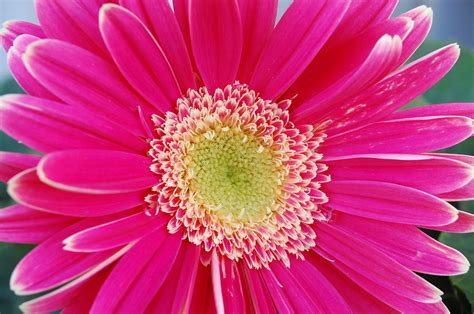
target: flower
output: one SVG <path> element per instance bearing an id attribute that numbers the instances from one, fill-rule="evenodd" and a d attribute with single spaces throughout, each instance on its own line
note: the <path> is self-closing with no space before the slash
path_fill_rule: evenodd
<path id="1" fill-rule="evenodd" d="M 102 1 L 70 1 L 36 0 L 36 7 L 41 26 L 19 21 L 5 22 L 1 37 L 13 75 L 29 95 L 5 95 L 0 98 L 1 130 L 42 154 L 33 155 L 4 152 L 0 154 L 0 174 L 16 204 L 0 211 L 0 240 L 38 245 L 14 269 L 10 287 L 19 295 L 44 294 L 20 306 L 26 312 L 67 311 L 101 313 L 255 312 L 259 313 L 360 312 L 446 312 L 439 290 L 413 272 L 448 276 L 467 272 L 470 264 L 462 254 L 425 235 L 418 227 L 449 232 L 474 232 L 474 215 L 457 210 L 446 201 L 473 199 L 473 156 L 430 153 L 456 144 L 473 135 L 474 104 L 453 103 L 403 110 L 403 106 L 432 86 L 448 72 L 460 53 L 457 45 L 447 46 L 407 65 L 403 65 L 425 38 L 432 21 L 432 9 L 422 6 L 397 17 L 390 17 L 397 1 L 376 1 L 369 7 L 362 2 L 298 0 L 292 4 L 275 27 L 277 1 L 175 0 L 173 10 L 166 0 L 122 0 L 119 5 Z"/>

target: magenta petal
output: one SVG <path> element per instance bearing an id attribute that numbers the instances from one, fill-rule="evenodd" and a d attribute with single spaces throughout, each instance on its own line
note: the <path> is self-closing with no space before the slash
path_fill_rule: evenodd
<path id="1" fill-rule="evenodd" d="M 473 123 L 471 119 L 466 117 L 450 116 L 430 116 L 426 117 L 410 118 L 382 121 L 375 123 L 335 136 L 329 137 L 322 146 L 321 153 L 328 157 L 341 156 L 359 154 L 400 153 L 423 153 L 450 147 L 470 137 L 473 132 Z"/>
<path id="2" fill-rule="evenodd" d="M 156 295 L 153 300 L 147 308 L 145 312 L 148 313 L 195 313 L 190 309 L 191 297 L 195 288 L 198 269 L 200 262 L 200 247 L 192 243 L 187 242 L 183 242 L 179 254 L 176 259 L 176 261 L 167 278 Z"/>
<path id="3" fill-rule="evenodd" d="M 265 99 L 274 99 L 283 93 L 298 77 L 310 63 L 331 35 L 341 20 L 349 6 L 349 2 L 337 0 L 324 2 L 308 0 L 293 2 L 280 20 L 267 43 L 257 64 L 250 83 L 251 87 L 259 91 Z"/>
<path id="4" fill-rule="evenodd" d="M 439 197 L 445 200 L 450 201 L 459 201 L 474 200 L 474 180 L 472 180 L 467 184 L 458 189 L 449 192 L 438 194 L 436 195 Z"/>
<path id="5" fill-rule="evenodd" d="M 147 216 L 144 211 L 128 216 L 86 229 L 72 235 L 64 240 L 65 250 L 79 252 L 90 252 L 106 250 L 130 243 L 145 236 L 151 232 L 164 226 L 169 221 L 165 217 Z"/>
<path id="6" fill-rule="evenodd" d="M 253 73 L 256 64 L 274 28 L 278 6 L 278 0 L 259 1 L 249 0 L 240 0 L 239 5 L 243 31 L 243 41 L 242 56 L 239 68 L 238 80 L 243 83 L 248 83 Z"/>
<path id="7" fill-rule="evenodd" d="M 37 15 L 43 29 L 47 37 L 63 40 L 92 51 L 102 54 L 106 54 L 106 49 L 99 33 L 97 16 L 101 5 L 107 2 L 106 0 L 89 1 L 73 0 L 64 1 L 48 0 L 37 0 L 35 2 Z"/>
<path id="8" fill-rule="evenodd" d="M 145 193 L 141 191 L 117 194 L 110 194 L 96 195 L 80 193 L 75 193 L 56 189 L 41 182 L 38 177 L 35 169 L 31 169 L 20 173 L 9 181 L 8 191 L 12 198 L 19 203 L 28 207 L 48 212 L 65 215 L 79 217 L 87 217 L 102 216 L 122 211 L 144 204 Z"/>
<path id="9" fill-rule="evenodd" d="M 57 100 L 57 97 L 55 96 L 37 81 L 29 72 L 26 67 L 22 58 L 29 44 L 30 44 L 40 39 L 39 38 L 31 35 L 20 35 L 15 40 L 12 48 L 8 52 L 7 60 L 10 69 L 15 79 L 22 88 L 26 92 L 30 95 L 48 99 Z"/>
<path id="10" fill-rule="evenodd" d="M 0 31 L 0 40 L 5 51 L 7 52 L 13 44 L 15 39 L 22 34 L 26 34 L 34 36 L 39 38 L 43 38 L 45 37 L 44 33 L 42 29 L 39 25 L 24 21 L 10 20 L 3 23 L 3 27 Z"/>
<path id="11" fill-rule="evenodd" d="M 447 104 L 440 104 L 418 107 L 413 108 L 396 112 L 389 116 L 389 119 L 396 119 L 411 118 L 429 116 L 464 116 L 469 118 L 474 119 L 474 103 L 451 103 Z"/>
<path id="12" fill-rule="evenodd" d="M 166 57 L 169 62 L 183 93 L 187 91 L 187 89 L 191 88 L 195 89 L 196 87 L 193 70 L 186 44 L 175 15 L 168 0 L 120 0 L 120 5 L 128 9 L 139 17 L 146 25 L 162 49 Z"/>
<path id="13" fill-rule="evenodd" d="M 69 150 L 50 153 L 43 158 L 38 166 L 38 174 L 41 180 L 47 184 L 56 188 L 73 192 L 89 193 L 94 194 L 107 194 L 129 192 L 143 190 L 151 187 L 157 183 L 157 177 L 150 169 L 151 163 L 151 159 L 147 157 L 131 153 L 118 151 L 106 150 Z"/>
<path id="14" fill-rule="evenodd" d="M 169 274 L 179 250 L 182 240 L 180 234 L 170 235 L 166 228 L 162 228 L 142 239 L 130 249 L 127 253 L 116 265 L 107 279 L 99 292 L 90 313 L 120 312 L 123 313 L 140 313 L 144 311 Z"/>
<path id="15" fill-rule="evenodd" d="M 74 219 L 70 217 L 50 214 L 28 208 L 21 205 L 15 205 L 1 209 L 0 210 L 0 241 L 5 242 L 28 243 L 41 243 L 51 236 L 63 229 L 72 223 Z"/>
<path id="16" fill-rule="evenodd" d="M 93 298 L 97 295 L 98 290 L 110 272 L 110 268 L 106 268 L 116 261 L 126 253 L 130 249 L 130 245 L 118 250 L 118 251 L 102 262 L 98 264 L 84 274 L 69 282 L 61 287 L 39 297 L 26 302 L 20 305 L 20 309 L 26 313 L 48 313 L 59 310 L 74 304 L 78 297 L 90 292 L 94 293 Z M 80 299 L 84 303 L 88 302 L 85 299 Z M 63 309 L 62 313 L 66 311 Z"/>
<path id="17" fill-rule="evenodd" d="M 295 279 L 303 288 L 315 304 L 318 313 L 351 313 L 351 310 L 329 279 L 309 262 L 295 259 L 292 259 L 290 268 L 282 267 L 282 265 L 275 263 L 275 267 L 280 268 L 276 275 L 282 271 L 287 271 L 291 273 Z M 292 287 L 285 287 L 288 289 L 292 289 Z M 324 290 L 324 294 L 320 292 Z"/>
<path id="18" fill-rule="evenodd" d="M 380 286 L 392 291 L 396 294 L 419 302 L 432 303 L 440 301 L 442 292 L 438 289 L 412 272 L 378 250 L 371 245 L 367 244 L 334 226 L 327 223 L 316 223 L 315 230 L 318 236 L 318 242 L 321 248 L 336 259 L 335 265 L 345 265 L 347 268 Z"/>
<path id="19" fill-rule="evenodd" d="M 403 17 L 407 17 L 413 20 L 414 24 L 413 30 L 410 33 L 403 41 L 403 51 L 400 60 L 400 64 L 405 62 L 409 58 L 412 56 L 412 55 L 425 39 L 431 28 L 433 20 L 433 13 L 432 9 L 427 7 L 423 5 L 416 8 L 405 13 L 400 16 Z"/>
<path id="20" fill-rule="evenodd" d="M 374 154 L 372 155 L 357 155 L 347 156 L 331 159 L 325 159 L 325 164 L 329 165 L 329 170 L 332 180 L 354 180 L 377 181 L 393 183 L 410 187 L 432 194 L 434 194 L 452 191 L 465 185 L 474 177 L 474 168 L 465 163 L 455 160 L 428 155 L 388 154 Z"/>
<path id="21" fill-rule="evenodd" d="M 22 95 L 8 95 L 0 97 L 0 128 L 9 135 L 36 150 L 43 152 L 68 149 L 107 149 L 145 153 L 149 146 L 145 141 L 127 131 L 121 126 L 98 117 L 90 112 L 83 109 L 39 98 Z"/>
<path id="22" fill-rule="evenodd" d="M 38 163 L 41 157 L 39 156 L 19 153 L 9 152 L 0 152 L 0 181 L 6 182 L 14 176 L 20 172 L 30 168 L 35 167 Z"/>
<path id="23" fill-rule="evenodd" d="M 216 308 L 218 312 L 236 313 L 241 313 L 245 312 L 245 302 L 240 272 L 235 261 L 230 260 L 227 257 L 219 258 L 214 250 L 212 254 L 211 268 L 213 289 L 216 302 Z"/>
<path id="24" fill-rule="evenodd" d="M 68 104 L 84 107 L 97 114 L 125 126 L 135 134 L 143 134 L 142 127 L 139 121 L 138 110 L 139 106 L 147 108 L 148 104 L 134 94 L 113 65 L 94 54 L 71 44 L 56 40 L 44 39 L 35 42 L 29 46 L 23 58 L 30 73 L 43 85 Z"/>
<path id="25" fill-rule="evenodd" d="M 36 293 L 56 287 L 70 280 L 87 272 L 107 260 L 115 254 L 118 250 L 112 250 L 96 253 L 74 253 L 63 250 L 62 240 L 68 236 L 88 227 L 104 222 L 106 218 L 94 218 L 81 221 L 59 232 L 36 247 L 22 259 L 13 272 L 11 279 L 11 288 L 16 294 L 21 295 Z"/>
<path id="26" fill-rule="evenodd" d="M 421 226 L 421 227 L 445 232 L 460 233 L 470 233 L 474 232 L 474 214 L 469 213 L 461 211 L 459 211 L 457 220 L 449 224 L 441 226 Z"/>
<path id="27" fill-rule="evenodd" d="M 371 181 L 349 181 L 333 181 L 324 185 L 324 189 L 328 196 L 329 200 L 327 204 L 330 208 L 350 214 L 357 215 L 363 217 L 392 222 L 419 225 L 444 225 L 452 222 L 457 219 L 457 210 L 448 203 L 432 195 L 412 188 L 390 183 Z"/>
<path id="28" fill-rule="evenodd" d="M 469 268 L 469 262 L 461 253 L 431 238 L 414 226 L 384 222 L 363 218 L 342 213 L 336 213 L 331 220 L 331 223 L 350 233 L 369 244 L 373 245 L 383 252 L 397 261 L 402 265 L 414 271 L 419 272 L 437 275 L 457 275 L 465 273 Z"/>
<path id="29" fill-rule="evenodd" d="M 201 76 L 207 88 L 211 91 L 219 87 L 234 83 L 237 73 L 241 57 L 242 47 L 242 27 L 237 0 L 226 1 L 196 0 L 189 3 L 189 18 L 191 39 L 194 57 Z"/>
<path id="30" fill-rule="evenodd" d="M 248 268 L 245 264 L 241 267 L 243 275 L 244 273 L 245 275 L 248 286 L 249 291 L 248 292 L 256 313 L 266 314 L 275 313 L 275 311 L 272 300 L 265 283 L 260 275 L 260 272 L 257 270 Z"/>
<path id="31" fill-rule="evenodd" d="M 112 4 L 108 4 L 103 6 L 100 12 L 100 27 L 102 35 L 109 51 L 118 67 L 127 80 L 139 93 L 159 110 L 164 113 L 171 110 L 175 101 L 181 96 L 176 79 L 164 54 L 161 48 L 143 23 L 132 13 L 126 9 L 117 5 Z"/>

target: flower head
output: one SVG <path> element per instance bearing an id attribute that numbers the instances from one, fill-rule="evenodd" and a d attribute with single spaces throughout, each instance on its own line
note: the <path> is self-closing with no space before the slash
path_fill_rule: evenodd
<path id="1" fill-rule="evenodd" d="M 50 291 L 20 306 L 25 312 L 48 312 L 60 309 L 79 312 L 221 313 L 356 312 L 370 310 L 382 312 L 444 312 L 439 290 L 413 272 L 452 276 L 468 271 L 469 263 L 463 255 L 425 235 L 418 227 L 451 232 L 474 232 L 474 217 L 451 206 L 447 201 L 473 199 L 473 157 L 430 152 L 450 147 L 473 135 L 474 104 L 446 104 L 403 110 L 404 106 L 445 76 L 460 54 L 457 45 L 450 45 L 407 65 L 403 65 L 422 42 L 431 25 L 432 10 L 423 6 L 396 17 L 391 17 L 396 1 L 375 1 L 371 7 L 346 0 L 324 1 L 295 0 L 275 26 L 277 1 L 174 0 L 173 9 L 166 0 L 122 0 L 119 5 L 100 1 L 35 1 L 40 25 L 15 21 L 5 23 L 1 37 L 13 75 L 29 95 L 5 95 L 0 98 L 0 128 L 42 155 L 0 153 L 0 179 L 8 182 L 8 191 L 17 204 L 0 211 L 0 240 L 39 244 L 19 264 L 12 275 L 11 288 L 21 296 Z"/>

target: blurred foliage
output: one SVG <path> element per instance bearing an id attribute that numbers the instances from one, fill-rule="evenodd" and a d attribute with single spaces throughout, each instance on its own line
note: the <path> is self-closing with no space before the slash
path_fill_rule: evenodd
<path id="1" fill-rule="evenodd" d="M 474 53 L 468 49 L 462 47 L 461 58 L 450 73 L 433 88 L 407 106 L 408 107 L 424 106 L 433 103 L 464 102 L 474 102 Z M 450 278 L 434 276 L 423 276 L 444 291 L 443 300 L 453 313 L 472 313 L 472 308 L 469 302 L 474 305 L 474 269 L 467 274 Z M 20 259 L 30 250 L 32 246 L 0 243 L 0 313 L 19 313 L 18 305 L 25 301 L 24 297 L 15 296 L 9 289 L 9 277 L 13 269 Z M 443 242 L 461 251 L 469 259 L 471 264 L 474 265 L 474 234 L 454 234 L 431 232 L 430 236 L 437 237 Z M 4 134 L 0 134 L 0 151 L 7 151 L 28 152 L 29 150 Z M 471 139 L 445 151 L 447 152 L 474 155 L 474 138 Z M 7 79 L 0 84 L 0 95 L 10 93 L 19 93 L 22 89 L 11 79 Z M 443 43 L 433 42 L 427 42 L 421 46 L 412 59 L 418 58 L 443 46 Z M 0 207 L 8 206 L 11 202 L 5 190 L 5 185 L 0 183 Z M 474 202 L 466 202 L 453 205 L 463 210 L 474 212 Z"/>

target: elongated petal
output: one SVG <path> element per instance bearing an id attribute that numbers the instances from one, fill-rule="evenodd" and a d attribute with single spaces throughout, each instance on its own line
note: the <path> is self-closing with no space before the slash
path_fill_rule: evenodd
<path id="1" fill-rule="evenodd" d="M 30 168 L 35 167 L 38 163 L 41 157 L 39 156 L 19 153 L 9 152 L 0 152 L 0 181 L 6 182 L 14 176 L 20 172 Z"/>
<path id="2" fill-rule="evenodd" d="M 35 0 L 37 16 L 45 33 L 49 38 L 53 38 L 63 40 L 97 53 L 106 54 L 105 46 L 101 38 L 98 27 L 98 22 L 97 18 L 99 10 L 102 4 L 109 1 L 104 0 L 92 1 L 71 0 L 67 1 L 45 0 Z"/>
<path id="3" fill-rule="evenodd" d="M 422 5 L 401 15 L 401 17 L 407 17 L 413 20 L 414 24 L 413 30 L 410 33 L 403 41 L 403 51 L 400 60 L 400 65 L 409 59 L 416 50 L 424 41 L 431 28 L 433 20 L 433 13 L 432 9 Z"/>
<path id="4" fill-rule="evenodd" d="M 28 207 L 48 212 L 65 215 L 80 217 L 104 216 L 113 213 L 119 212 L 137 206 L 144 204 L 144 199 L 145 193 L 140 191 L 118 194 L 110 194 L 96 195 L 70 192 L 56 189 L 41 182 L 36 173 L 36 169 L 31 169 L 20 173 L 9 181 L 8 191 L 12 198 L 19 203 Z"/>
<path id="5" fill-rule="evenodd" d="M 329 262 L 315 253 L 309 253 L 306 258 L 308 263 L 310 263 L 320 271 L 331 283 L 338 291 L 345 301 L 350 307 L 351 311 L 356 314 L 365 314 L 369 308 L 372 313 L 383 314 L 392 313 L 396 312 L 386 304 L 376 298 L 376 296 L 368 293 L 354 282 L 351 278 L 346 276 L 333 266 L 331 262 Z"/>
<path id="6" fill-rule="evenodd" d="M 236 0 L 223 1 L 201 0 L 190 1 L 189 15 L 190 33 L 194 57 L 201 76 L 208 89 L 212 91 L 217 88 L 233 83 L 236 77 L 241 57 L 242 49 L 242 26 L 239 12 L 239 8 Z"/>
<path id="7" fill-rule="evenodd" d="M 7 61 L 12 74 L 17 82 L 23 89 L 26 92 L 30 95 L 55 100 L 59 99 L 37 81 L 29 72 L 26 67 L 22 58 L 29 44 L 30 44 L 40 39 L 34 36 L 24 34 L 26 35 L 21 35 L 16 38 L 11 48 L 8 52 Z"/>
<path id="8" fill-rule="evenodd" d="M 47 100 L 23 95 L 8 95 L 0 97 L 0 128 L 9 135 L 36 150 L 43 152 L 68 149 L 108 149 L 125 151 L 146 152 L 148 146 L 146 142 L 127 131 L 121 126 L 98 117 L 86 110 Z"/>
<path id="9" fill-rule="evenodd" d="M 45 39 L 37 41 L 29 46 L 23 57 L 29 72 L 43 85 L 68 104 L 81 106 L 127 127 L 136 134 L 143 134 L 139 121 L 137 107 L 147 107 L 147 103 L 133 93 L 113 65 L 90 52 L 73 45 L 57 40 Z"/>
<path id="10" fill-rule="evenodd" d="M 188 242 L 183 242 L 173 267 L 164 283 L 146 310 L 147 313 L 157 313 L 161 312 L 166 313 L 188 313 L 190 310 L 191 296 L 195 288 L 198 269 L 200 262 L 199 258 L 200 254 L 200 247 Z"/>
<path id="11" fill-rule="evenodd" d="M 259 91 L 265 99 L 274 99 L 283 93 L 298 77 L 310 63 L 338 25 L 348 8 L 349 2 L 336 0 L 324 2 L 320 1 L 304 0 L 293 2 L 280 20 L 272 34 L 256 66 L 254 74 L 250 82 L 250 86 Z"/>
<path id="12" fill-rule="evenodd" d="M 474 177 L 474 168 L 462 162 L 434 156 L 401 154 L 376 154 L 372 155 L 359 155 L 347 156 L 324 161 L 329 166 L 331 178 L 336 181 L 339 180 L 359 180 L 376 181 L 394 183 L 414 188 L 432 194 L 447 192 L 452 191 L 465 185 Z"/>
<path id="13" fill-rule="evenodd" d="M 357 181 L 333 181 L 324 185 L 325 192 L 328 194 L 329 201 L 328 206 L 339 211 L 364 217 L 392 222 L 420 225 L 444 225 L 452 222 L 457 219 L 457 210 L 449 204 L 427 193 L 412 188 L 390 183 L 371 181 Z"/>
<path id="14" fill-rule="evenodd" d="M 128 216 L 86 229 L 72 235 L 63 241 L 65 245 L 64 249 L 69 251 L 84 252 L 90 252 L 106 250 L 130 243 L 145 236 L 156 229 L 160 228 L 169 221 L 160 217 L 146 215 L 143 211 L 135 214 Z"/>
<path id="15" fill-rule="evenodd" d="M 253 269 L 243 266 L 242 269 L 242 273 L 245 275 L 248 286 L 250 296 L 255 312 L 265 314 L 276 313 L 276 310 L 274 308 L 272 300 L 267 288 L 258 270 Z"/>
<path id="16" fill-rule="evenodd" d="M 62 240 L 66 237 L 83 229 L 105 221 L 103 217 L 99 219 L 95 218 L 81 221 L 63 230 L 39 245 L 24 257 L 16 267 L 12 274 L 11 281 L 11 288 L 19 295 L 30 294 L 47 290 L 58 286 L 72 279 L 85 273 L 106 260 L 115 254 L 117 250 L 104 251 L 99 253 L 78 253 L 68 252 L 62 249 L 63 245 Z"/>
<path id="17" fill-rule="evenodd" d="M 350 233 L 353 233 L 357 238 L 374 245 L 380 250 L 406 267 L 414 271 L 419 272 L 438 275 L 458 275 L 466 272 L 469 268 L 469 262 L 461 253 L 433 239 L 415 227 L 407 225 L 397 224 L 384 222 L 384 223 L 374 220 L 341 213 L 336 213 L 330 223 Z"/>
<path id="18" fill-rule="evenodd" d="M 170 235 L 166 228 L 162 228 L 140 240 L 116 265 L 107 279 L 99 292 L 90 313 L 119 312 L 128 313 L 135 312 L 143 312 L 146 308 L 167 277 L 172 267 L 179 250 L 182 241 L 180 234 Z"/>
<path id="19" fill-rule="evenodd" d="M 113 58 L 120 70 L 127 80 L 139 93 L 159 110 L 163 113 L 172 109 L 175 100 L 181 96 L 176 79 L 164 54 L 161 48 L 141 21 L 132 13 L 124 8 L 113 4 L 108 4 L 103 6 L 100 12 L 100 27 L 102 35 Z"/>
<path id="20" fill-rule="evenodd" d="M 211 264 L 213 284 L 213 288 L 215 299 L 221 301 L 215 304 L 218 311 L 221 309 L 230 313 L 241 313 L 245 311 L 245 301 L 242 289 L 242 283 L 240 273 L 236 262 L 225 257 L 221 259 L 216 257 L 218 256 L 214 252 Z M 228 274 L 233 274 L 233 276 L 229 276 Z"/>
<path id="21" fill-rule="evenodd" d="M 6 53 L 11 48 L 15 39 L 22 34 L 26 34 L 34 36 L 38 38 L 43 38 L 45 37 L 44 33 L 42 29 L 39 25 L 24 21 L 10 20 L 3 23 L 2 28 L 0 31 L 0 40 Z"/>
<path id="22" fill-rule="evenodd" d="M 276 0 L 261 1 L 245 0 L 239 0 L 239 6 L 243 30 L 243 43 L 242 56 L 239 68 L 238 80 L 243 83 L 248 83 L 253 72 L 256 64 L 273 30 L 275 23 L 278 6 L 278 1 Z"/>
<path id="23" fill-rule="evenodd" d="M 335 227 L 327 223 L 316 223 L 315 230 L 318 235 L 318 242 L 321 248 L 336 259 L 335 265 L 344 265 L 348 268 L 375 283 L 387 289 L 391 290 L 396 294 L 419 302 L 434 303 L 441 301 L 441 291 L 392 259 L 373 247 L 355 238 Z"/>
<path id="24" fill-rule="evenodd" d="M 459 211 L 457 220 L 449 224 L 441 226 L 420 226 L 423 228 L 431 229 L 445 232 L 460 233 L 469 233 L 474 232 L 474 214 L 469 213 L 467 212 Z"/>
<path id="25" fill-rule="evenodd" d="M 14 205 L 0 210 L 0 241 L 4 242 L 27 243 L 40 243 L 69 225 L 75 220 L 70 217 L 55 215 L 38 211 L 19 205 Z"/>
<path id="26" fill-rule="evenodd" d="M 172 9 L 168 0 L 120 0 L 120 4 L 128 9 L 138 16 L 147 26 L 162 49 L 173 70 L 182 92 L 186 92 L 188 88 L 196 88 L 193 70 L 189 53 L 182 33 L 176 17 Z"/>
<path id="27" fill-rule="evenodd" d="M 199 263 L 196 278 L 194 290 L 192 294 L 190 306 L 190 313 L 216 313 L 216 308 L 214 300 L 212 288 L 211 269 L 208 264 L 205 266 L 201 263 Z"/>
<path id="28" fill-rule="evenodd" d="M 329 157 L 357 154 L 388 153 L 421 153 L 428 152 L 445 148 L 452 146 L 471 136 L 473 131 L 473 123 L 471 119 L 465 117 L 449 116 L 431 116 L 429 117 L 409 118 L 377 122 L 355 130 L 335 136 L 329 138 L 323 145 L 321 152 Z"/>
<path id="29" fill-rule="evenodd" d="M 61 287 L 39 297 L 26 302 L 20 305 L 21 310 L 26 313 L 47 313 L 56 311 L 64 308 L 72 304 L 78 295 L 83 295 L 87 292 L 93 292 L 95 297 L 98 289 L 102 284 L 110 272 L 110 265 L 124 255 L 129 250 L 131 246 L 126 246 L 95 266 L 84 274 L 66 284 Z"/>
<path id="30" fill-rule="evenodd" d="M 436 115 L 445 116 L 464 116 L 469 118 L 474 119 L 474 103 L 451 103 L 447 104 L 440 104 L 418 107 L 413 108 L 406 110 L 402 110 L 394 113 L 388 118 L 395 119 L 410 118 L 428 116 L 438 116 Z"/>
<path id="31" fill-rule="evenodd" d="M 458 189 L 448 192 L 439 194 L 437 194 L 437 196 L 445 200 L 450 201 L 459 201 L 474 200 L 474 180 L 471 180 L 469 183 L 463 186 Z"/>
<path id="32" fill-rule="evenodd" d="M 140 155 L 124 152 L 108 150 L 69 150 L 50 153 L 43 158 L 38 166 L 38 174 L 41 180 L 47 184 L 56 188 L 73 192 L 77 192 L 95 194 L 107 194 L 129 192 L 143 190 L 151 187 L 157 183 L 156 175 L 150 171 L 151 159 Z"/>

